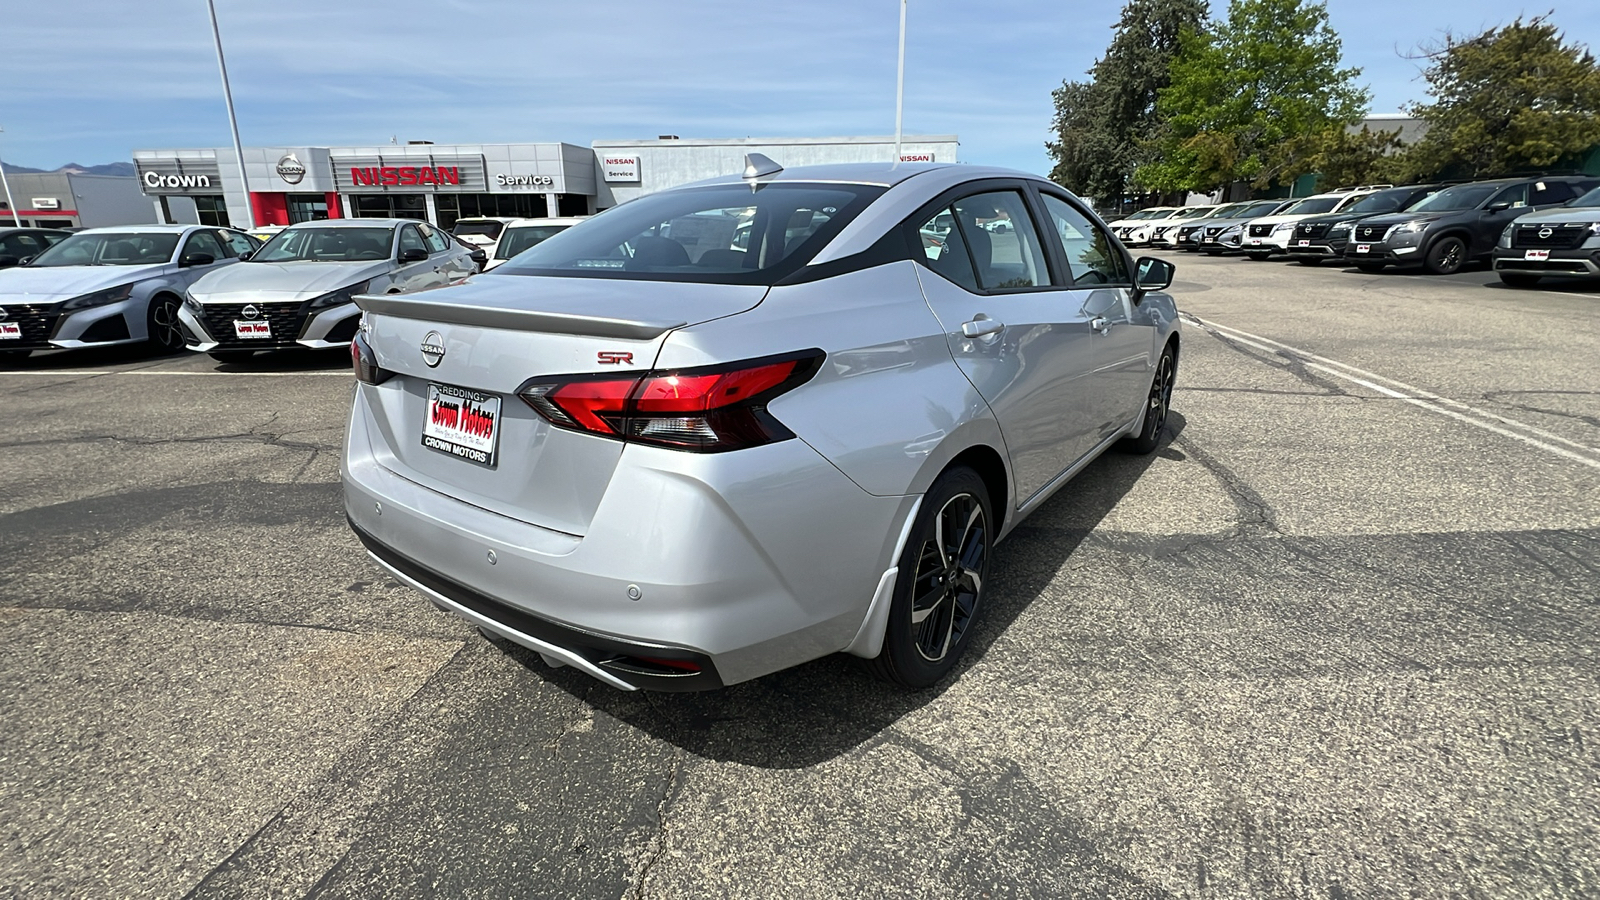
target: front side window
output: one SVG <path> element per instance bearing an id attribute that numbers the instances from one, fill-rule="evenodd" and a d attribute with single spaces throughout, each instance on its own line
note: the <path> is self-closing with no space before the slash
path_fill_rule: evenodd
<path id="1" fill-rule="evenodd" d="M 775 183 L 761 185 L 733 184 L 661 192 L 635 199 L 546 239 L 495 271 L 513 275 L 542 275 L 741 284 L 773 284 L 808 262 L 842 228 L 884 190 L 874 185 Z"/>
<path id="2" fill-rule="evenodd" d="M 71 236 L 42 253 L 31 262 L 29 266 L 48 267 L 91 265 L 125 266 L 169 263 L 178 245 L 180 235 L 176 233 L 79 233 Z"/>
<path id="3" fill-rule="evenodd" d="M 403 254 L 410 250 L 420 250 L 426 253 L 426 247 L 415 225 L 407 225 L 402 228 L 399 243 L 399 252 Z"/>
<path id="4" fill-rule="evenodd" d="M 1044 205 L 1060 238 L 1069 269 L 1065 280 L 1073 286 L 1085 286 L 1129 283 L 1123 258 L 1109 238 L 1099 227 L 1065 200 L 1049 194 L 1042 194 Z"/>
<path id="5" fill-rule="evenodd" d="M 389 227 L 293 227 L 277 233 L 252 257 L 251 262 L 323 261 L 328 262 L 359 261 L 375 261 L 389 258 L 393 229 Z"/>
<path id="6" fill-rule="evenodd" d="M 430 226 L 418 224 L 417 228 L 422 231 L 424 240 L 430 253 L 439 253 L 448 250 L 451 244 L 451 239 L 443 232 Z"/>
<path id="7" fill-rule="evenodd" d="M 1045 264 L 1042 246 L 1021 192 L 1007 190 L 983 193 L 963 198 L 952 204 L 955 220 L 972 260 L 979 287 L 984 290 L 1002 290 L 1049 285 L 1049 273 Z"/>
<path id="8" fill-rule="evenodd" d="M 229 258 L 215 234 L 209 231 L 196 231 L 190 235 L 183 252 L 185 256 L 198 253 L 210 255 L 215 260 Z"/>
<path id="9" fill-rule="evenodd" d="M 1511 208 L 1522 208 L 1528 206 L 1528 191 L 1529 185 L 1524 184 L 1510 186 L 1497 194 L 1490 200 L 1488 206 L 1500 203 L 1508 203 Z"/>

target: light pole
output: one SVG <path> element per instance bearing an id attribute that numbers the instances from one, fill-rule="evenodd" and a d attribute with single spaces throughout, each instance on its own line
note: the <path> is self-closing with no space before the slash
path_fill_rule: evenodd
<path id="1" fill-rule="evenodd" d="M 8 209 L 9 209 L 15 225 L 20 227 L 20 216 L 16 208 L 9 186 L 9 182 L 5 175 L 3 162 L 0 162 L 0 184 L 3 184 Z M 3 127 L 0 127 L 0 134 L 4 131 Z"/>
<path id="2" fill-rule="evenodd" d="M 897 80 L 895 143 L 895 151 L 894 162 L 897 166 L 901 160 L 902 152 L 902 136 L 904 73 L 907 0 L 900 0 L 899 40 Z"/>
<path id="3" fill-rule="evenodd" d="M 242 149 L 224 56 L 216 14 L 214 0 L 207 0 L 216 51 L 238 168 L 239 186 L 245 198 L 245 216 L 247 229 L 254 229 L 255 226 L 243 161 Z"/>

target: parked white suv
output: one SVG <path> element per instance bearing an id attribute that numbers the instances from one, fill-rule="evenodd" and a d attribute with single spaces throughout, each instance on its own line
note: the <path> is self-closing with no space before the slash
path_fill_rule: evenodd
<path id="1" fill-rule="evenodd" d="M 1241 248 L 1251 260 L 1265 260 L 1275 254 L 1286 253 L 1297 223 L 1312 216 L 1334 213 L 1362 198 L 1393 185 L 1373 185 L 1318 194 L 1305 198 L 1277 214 L 1249 221 L 1244 227 Z"/>

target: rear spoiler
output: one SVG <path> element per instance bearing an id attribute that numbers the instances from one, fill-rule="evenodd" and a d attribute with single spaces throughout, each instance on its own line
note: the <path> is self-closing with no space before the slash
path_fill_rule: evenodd
<path id="1" fill-rule="evenodd" d="M 493 306 L 474 305 L 430 299 L 420 294 L 359 295 L 353 299 L 358 307 L 367 312 L 396 317 L 434 322 L 510 330 L 643 340 L 651 340 L 666 332 L 686 325 L 687 321 L 679 319 L 624 319 Z"/>

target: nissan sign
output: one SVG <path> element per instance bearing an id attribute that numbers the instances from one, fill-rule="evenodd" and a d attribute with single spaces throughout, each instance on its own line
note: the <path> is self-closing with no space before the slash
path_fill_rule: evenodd
<path id="1" fill-rule="evenodd" d="M 899 158 L 901 162 L 926 162 L 930 163 L 935 161 L 934 154 L 930 152 L 926 153 L 903 153 Z"/>
<path id="2" fill-rule="evenodd" d="M 285 182 L 291 185 L 299 184 L 304 178 L 307 171 L 305 167 L 297 158 L 293 152 L 284 155 L 277 163 L 275 169 L 278 176 Z"/>
<path id="3" fill-rule="evenodd" d="M 638 156 L 622 156 L 602 155 L 601 160 L 602 164 L 603 178 L 604 182 L 636 182 L 640 180 L 640 162 Z"/>

